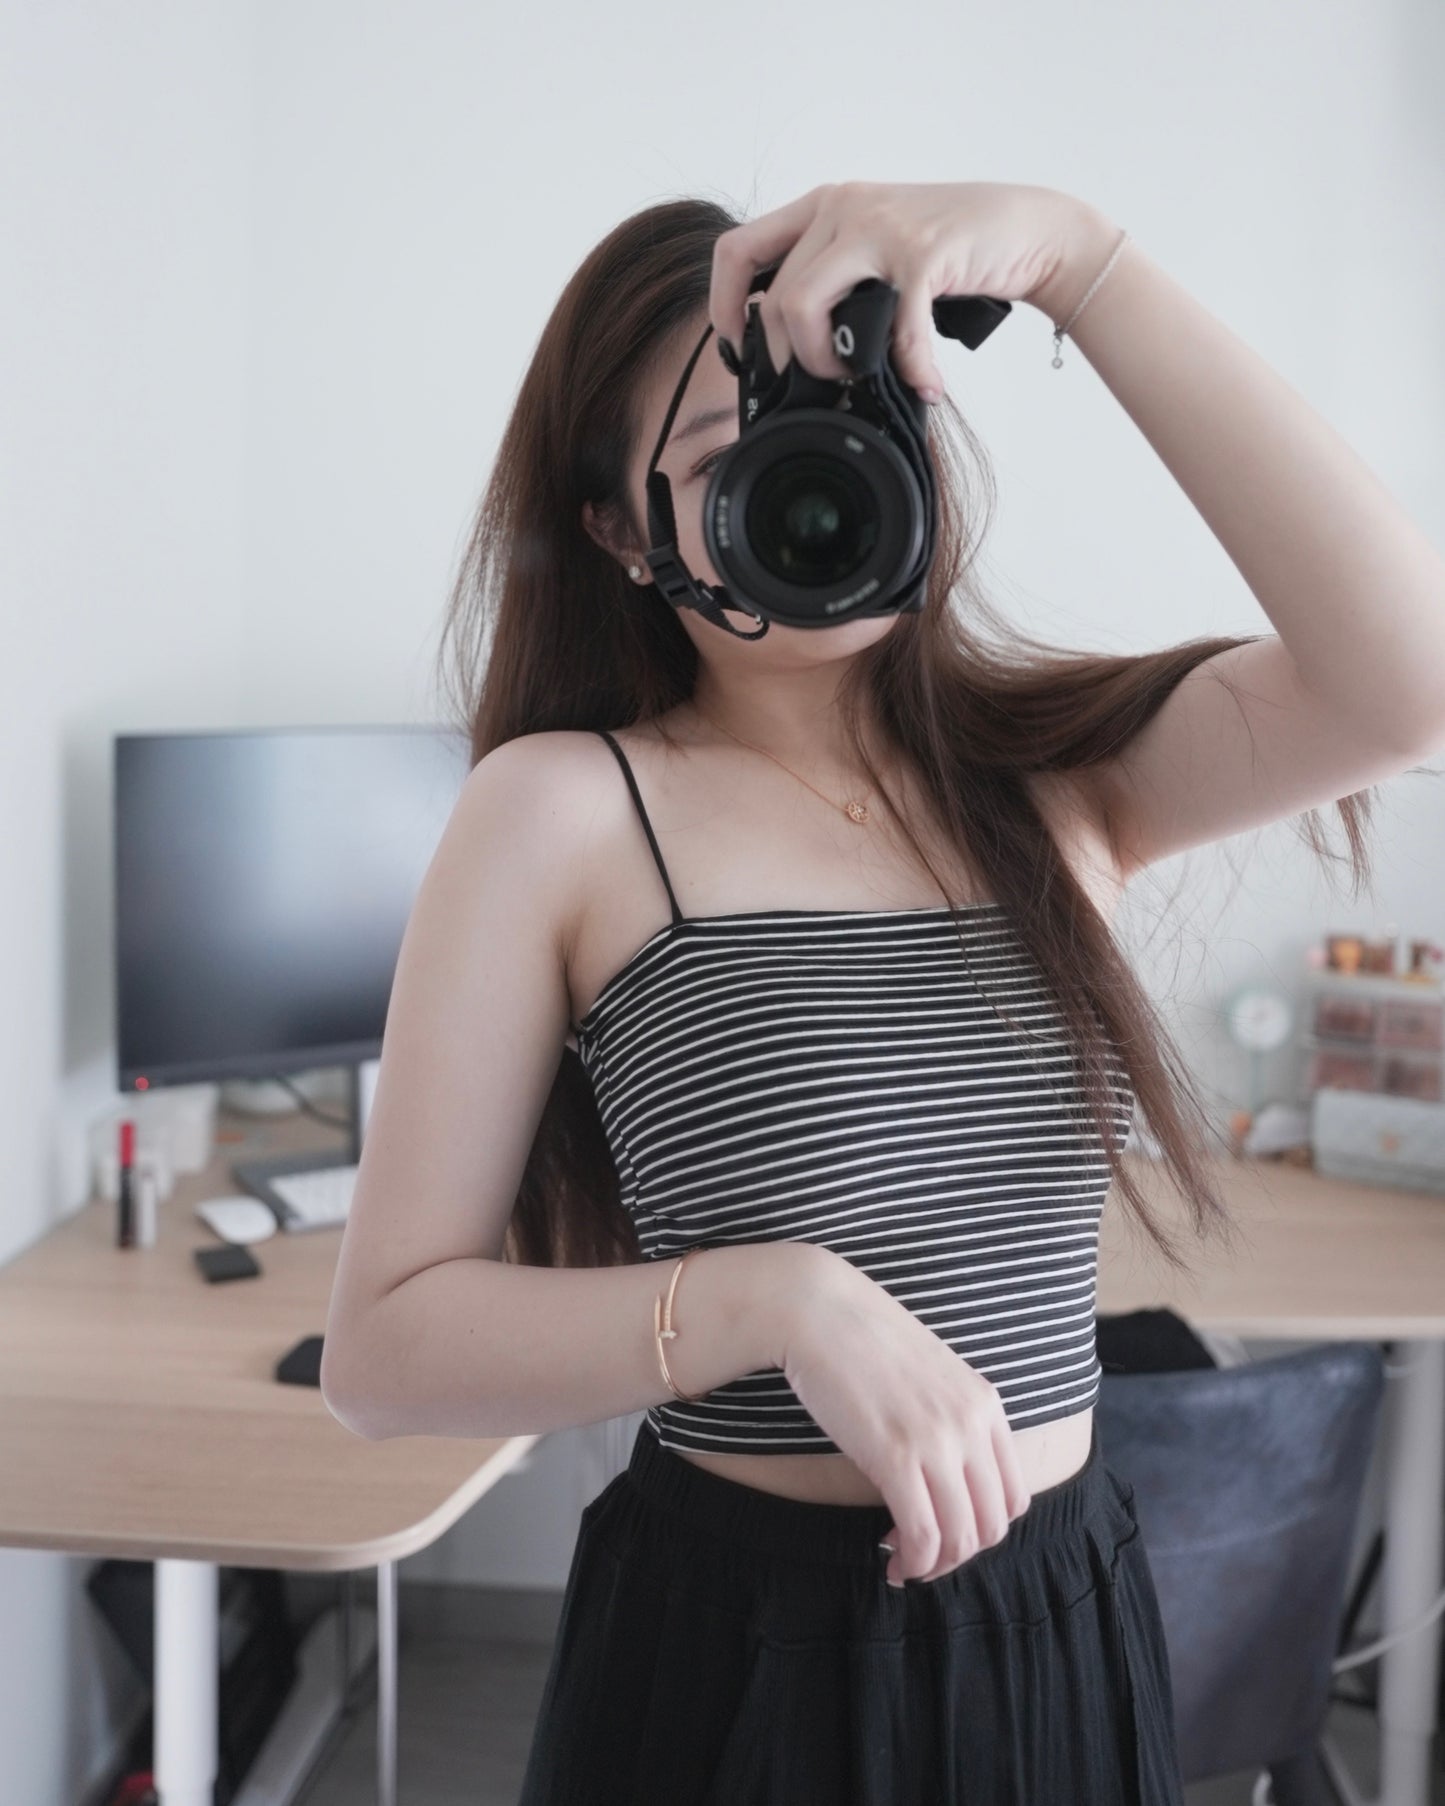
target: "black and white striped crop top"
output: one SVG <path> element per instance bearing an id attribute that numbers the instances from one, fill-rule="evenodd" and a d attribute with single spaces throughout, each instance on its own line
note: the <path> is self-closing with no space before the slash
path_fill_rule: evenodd
<path id="1" fill-rule="evenodd" d="M 997 1386 L 1011 1426 L 1040 1425 L 1094 1405 L 1102 1372 L 1094 1342 L 1098 1229 L 1111 1174 L 1102 1144 L 1081 1111 L 1076 1068 L 1038 970 L 996 902 L 961 905 L 962 933 L 944 905 L 885 911 L 773 909 L 698 918 L 681 915 L 630 765 L 616 740 L 602 732 L 622 766 L 672 907 L 672 922 L 649 939 L 603 987 L 575 1034 L 644 1258 L 669 1261 L 689 1248 L 777 1239 L 824 1244 L 869 1275 Z M 705 1452 L 838 1452 L 776 1368 L 737 1377 L 693 1403 L 670 1399 L 648 1410 L 646 1421 L 665 1447 Z M 1118 1061 L 1111 1068 L 1122 1142 L 1135 1100 Z M 999 1019 L 989 998 L 1031 1031 L 1025 1039 Z M 685 1322 L 685 1287 L 678 1287 L 677 1320 Z"/>

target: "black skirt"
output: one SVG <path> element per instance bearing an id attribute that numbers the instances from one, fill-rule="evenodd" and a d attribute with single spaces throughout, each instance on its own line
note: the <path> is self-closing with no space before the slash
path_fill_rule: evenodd
<path id="1" fill-rule="evenodd" d="M 1133 1489 L 1103 1464 L 1096 1428 L 1086 1465 L 1063 1483 L 1037 1493 L 1003 1539 L 938 1579 L 888 1586 L 879 1541 L 892 1519 L 889 1507 L 796 1502 L 701 1470 L 662 1446 L 644 1419 L 626 1468 L 584 1508 L 518 1806 L 1056 1806 L 1183 1806 L 1167 1649 L 1151 1574 L 1133 1508 Z"/>

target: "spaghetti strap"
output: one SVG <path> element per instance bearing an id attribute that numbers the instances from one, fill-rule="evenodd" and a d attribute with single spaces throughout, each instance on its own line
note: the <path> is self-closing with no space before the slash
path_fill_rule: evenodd
<path id="1" fill-rule="evenodd" d="M 679 907 L 650 822 L 643 804 L 633 771 L 619 744 L 607 730 L 596 730 L 610 746 L 621 766 L 671 904 L 674 924 L 685 919 Z"/>

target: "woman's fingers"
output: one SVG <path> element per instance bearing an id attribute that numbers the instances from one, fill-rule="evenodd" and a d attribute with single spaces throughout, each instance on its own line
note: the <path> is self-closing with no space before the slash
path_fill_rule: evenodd
<path id="1" fill-rule="evenodd" d="M 759 314 L 773 368 L 780 373 L 794 357 L 811 374 L 836 381 L 850 373 L 831 348 L 830 329 L 825 319 L 820 330 L 816 300 L 819 267 L 826 269 L 829 248 L 835 241 L 836 225 L 822 214 L 815 217 L 792 247 L 759 304 Z M 851 255 L 856 265 L 857 250 L 854 246 Z"/>
<path id="2" fill-rule="evenodd" d="M 886 1538 L 896 1551 L 887 1564 L 886 1576 L 891 1580 L 912 1579 L 931 1581 L 958 1568 L 981 1551 L 1004 1541 L 1016 1512 L 1010 1501 L 1017 1496 L 1000 1471 L 994 1439 L 983 1434 L 963 1456 L 924 1464 L 920 1471 L 922 1494 L 911 1488 L 904 1496 L 911 1501 L 901 1509 L 893 1504 L 896 1529 Z"/>
<path id="3" fill-rule="evenodd" d="M 972 1501 L 977 1530 L 977 1545 L 974 1552 L 996 1546 L 1007 1536 L 1012 1517 L 991 1436 L 980 1436 L 971 1446 L 965 1465 L 965 1474 Z"/>
<path id="4" fill-rule="evenodd" d="M 885 1579 L 897 1586 L 935 1558 L 938 1530 L 932 1498 L 921 1468 L 908 1464 L 892 1479 L 885 1495 L 893 1517 L 893 1530 L 886 1540 L 892 1543 L 895 1551 L 886 1561 Z"/>
<path id="5" fill-rule="evenodd" d="M 1032 1495 L 1025 1479 L 1018 1455 L 1012 1428 L 1004 1417 L 1000 1416 L 994 1421 L 992 1442 L 1011 1518 L 1021 1516 L 1030 1506 Z"/>
<path id="6" fill-rule="evenodd" d="M 916 1574 L 906 1562 L 903 1568 L 904 1577 L 930 1581 L 960 1566 L 977 1552 L 980 1540 L 976 1520 L 975 1500 L 971 1496 L 966 1464 L 955 1458 L 923 1471 L 933 1504 L 938 1539 L 931 1555 L 925 1554 L 926 1567 Z"/>
<path id="7" fill-rule="evenodd" d="M 765 323 L 770 307 L 783 317 L 791 346 L 800 364 L 812 375 L 827 381 L 842 381 L 854 373 L 835 345 L 831 311 L 866 276 L 877 272 L 860 261 L 867 251 L 856 238 L 838 238 L 834 221 L 820 222 L 811 234 L 815 249 L 804 259 L 805 244 L 801 242 L 789 260 L 789 268 L 781 271 L 761 304 Z M 800 260 L 793 269 L 794 256 Z"/>
<path id="8" fill-rule="evenodd" d="M 715 244 L 708 311 L 716 332 L 740 352 L 748 302 L 758 270 L 778 265 L 758 310 L 772 367 L 780 373 L 794 357 L 811 375 L 830 382 L 843 380 L 852 373 L 835 344 L 831 310 L 867 276 L 881 276 L 900 290 L 891 336 L 895 364 L 902 379 L 916 391 L 943 390 L 944 382 L 937 363 L 932 308 L 938 263 L 922 245 L 906 247 L 901 270 L 883 269 L 889 253 L 876 199 L 827 184 L 774 211 L 721 234 Z"/>
<path id="9" fill-rule="evenodd" d="M 895 1525 L 884 1538 L 896 1551 L 887 1564 L 887 1578 L 895 1582 L 901 1579 L 936 1580 L 1006 1538 L 1012 1522 L 1027 1510 L 1030 1499 L 1011 1442 L 1012 1431 L 1002 1420 L 997 1428 L 960 1460 L 924 1466 L 920 1470 L 927 1507 L 912 1490 L 909 1523 L 900 1523 L 895 1507 Z"/>
<path id="10" fill-rule="evenodd" d="M 718 337 L 727 339 L 736 351 L 741 351 L 746 305 L 756 273 L 785 256 L 804 234 L 818 213 L 823 189 L 816 188 L 791 203 L 722 233 L 715 242 L 709 300 L 709 315 Z M 773 338 L 769 336 L 769 352 L 773 350 Z"/>
<path id="11" fill-rule="evenodd" d="M 879 259 L 867 239 L 854 234 L 838 237 L 835 225 L 827 242 L 789 281 L 784 270 L 773 286 L 783 285 L 777 304 L 783 309 L 791 342 L 803 367 L 824 380 L 841 380 L 853 373 L 837 353 L 831 316 L 833 308 L 866 278 L 881 276 L 899 291 L 890 333 L 891 348 L 897 373 L 916 391 L 944 386 L 936 360 L 936 337 L 927 269 L 921 257 L 910 259 L 910 268 L 900 276 L 884 276 Z"/>
<path id="12" fill-rule="evenodd" d="M 892 347 L 895 366 L 902 380 L 917 392 L 935 391 L 940 397 L 946 385 L 936 357 L 937 334 L 933 315 L 933 295 L 922 272 L 914 274 L 902 284 L 892 327 Z"/>

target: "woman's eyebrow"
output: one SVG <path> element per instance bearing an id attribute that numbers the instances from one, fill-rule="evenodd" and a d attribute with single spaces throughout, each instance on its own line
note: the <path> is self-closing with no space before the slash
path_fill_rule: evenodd
<path id="1" fill-rule="evenodd" d="M 692 437 L 716 425 L 737 419 L 736 405 L 702 411 L 697 414 L 681 429 L 672 435 L 667 443 L 675 444 Z"/>

